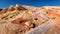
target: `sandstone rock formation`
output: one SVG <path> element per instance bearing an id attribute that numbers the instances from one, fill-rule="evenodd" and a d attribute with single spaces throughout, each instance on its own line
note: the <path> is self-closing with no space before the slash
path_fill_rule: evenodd
<path id="1" fill-rule="evenodd" d="M 35 7 L 34 6 L 25 6 L 25 5 L 19 6 L 17 3 L 16 6 L 11 5 L 7 10 L 6 8 L 0 9 L 0 34 L 25 34 L 27 32 L 41 25 L 41 24 L 47 23 L 48 21 L 52 20 L 54 22 L 56 21 L 57 22 L 57 20 L 59 20 L 60 19 L 60 7 L 59 6 L 45 6 L 41 8 Z M 58 25 L 57 23 L 56 24 L 54 23 L 55 25 Z M 54 34 L 56 33 L 54 32 Z M 49 34 L 48 32 L 47 34 Z M 54 20 L 54 19 L 56 19 Z M 51 30 L 53 30 L 51 29 Z M 58 21 L 59 22 L 59 21 Z M 59 27 L 59 26 L 58 26 Z M 58 29 L 58 28 L 57 28 Z M 59 31 L 60 32 L 60 31 Z M 51 33 L 52 34 L 52 33 Z"/>

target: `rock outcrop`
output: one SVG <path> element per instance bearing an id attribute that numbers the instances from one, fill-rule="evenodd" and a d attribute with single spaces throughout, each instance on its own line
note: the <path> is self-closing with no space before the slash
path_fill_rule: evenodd
<path id="1" fill-rule="evenodd" d="M 60 18 L 60 7 L 58 6 L 45 6 L 41 8 L 36 7 L 32 6 L 27 6 L 25 5 L 19 6 L 17 3 L 16 6 L 11 5 L 7 10 L 6 8 L 0 9 L 0 34 L 24 34 L 29 31 L 41 25 L 42 24 L 46 23 L 51 20 L 55 22 L 54 20 L 55 18 L 57 23 L 57 19 L 58 21 Z M 56 24 L 56 25 L 57 25 L 58 24 Z"/>

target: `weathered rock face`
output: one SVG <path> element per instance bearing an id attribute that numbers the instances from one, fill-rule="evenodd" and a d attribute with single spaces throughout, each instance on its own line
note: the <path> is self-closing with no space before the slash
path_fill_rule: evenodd
<path id="1" fill-rule="evenodd" d="M 6 8 L 0 9 L 0 34 L 24 34 L 29 31 L 35 28 L 35 27 L 39 27 L 38 26 L 45 23 L 49 21 L 51 19 L 54 23 L 56 20 L 56 23 L 58 19 L 59 21 L 60 17 L 60 7 L 55 6 L 57 7 L 47 6 L 45 6 L 41 8 L 36 7 L 32 6 L 19 6 L 17 3 L 16 6 L 11 5 L 7 10 Z M 56 25 L 58 25 L 58 24 L 57 22 Z M 51 28 L 49 31 L 52 30 Z M 55 19 L 55 20 L 54 21 L 54 19 Z M 58 26 L 58 27 L 59 27 L 60 26 Z M 54 28 L 55 28 L 55 27 L 54 26 Z M 54 33 L 55 33 L 55 32 L 54 31 Z M 47 34 L 48 34 L 48 33 L 47 32 Z"/>
<path id="2" fill-rule="evenodd" d="M 8 10 L 7 8 L 6 10 L 6 8 L 0 10 L 0 17 L 1 15 L 0 19 L 0 23 L 1 27 L 0 28 L 1 29 L 0 32 L 1 30 L 0 34 L 23 34 L 36 27 L 42 24 L 43 23 L 45 22 L 43 21 L 47 21 L 42 17 L 44 16 L 40 17 L 40 13 L 39 16 L 37 10 L 34 10 L 38 8 L 29 6 L 28 7 L 26 6 L 27 7 L 19 6 L 17 3 L 16 6 L 11 5 Z M 3 31 L 3 29 L 4 29 L 4 30 Z"/>

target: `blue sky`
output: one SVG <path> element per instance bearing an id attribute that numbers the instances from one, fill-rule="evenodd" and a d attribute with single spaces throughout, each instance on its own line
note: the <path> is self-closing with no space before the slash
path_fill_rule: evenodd
<path id="1" fill-rule="evenodd" d="M 11 5 L 17 5 L 15 4 L 24 5 L 35 6 L 39 7 L 46 6 L 60 6 L 60 0 L 0 0 L 0 8 L 7 8 Z"/>

